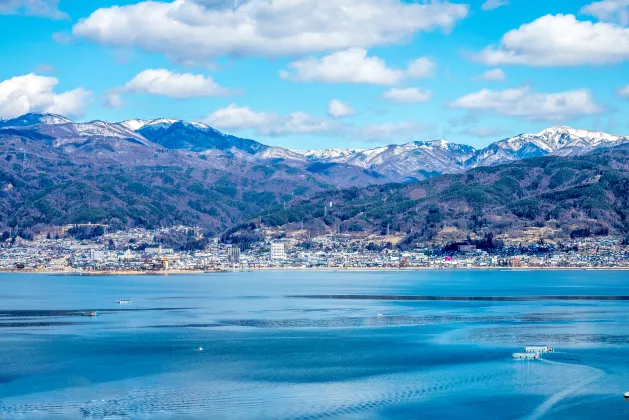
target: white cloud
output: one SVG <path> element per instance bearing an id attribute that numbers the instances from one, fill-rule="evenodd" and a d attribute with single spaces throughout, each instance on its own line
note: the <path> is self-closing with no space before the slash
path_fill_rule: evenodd
<path id="1" fill-rule="evenodd" d="M 622 88 L 618 90 L 617 95 L 622 98 L 629 99 L 629 85 L 627 85 Z"/>
<path id="2" fill-rule="evenodd" d="M 499 69 L 494 69 L 484 72 L 482 75 L 471 78 L 474 80 L 493 81 L 506 81 L 507 77 L 503 70 Z"/>
<path id="3" fill-rule="evenodd" d="M 116 47 L 137 47 L 145 51 L 162 53 L 179 62 L 207 61 L 219 56 L 262 56 L 271 57 L 338 50 L 356 47 L 364 48 L 395 43 L 408 39 L 418 32 L 439 29 L 448 31 L 461 19 L 467 16 L 469 5 L 453 4 L 443 0 L 432 0 L 428 2 L 408 2 L 400 0 L 274 0 L 237 2 L 186 0 L 146 1 L 139 3 L 98 9 L 88 17 L 79 21 L 73 28 L 73 36 Z"/>
<path id="4" fill-rule="evenodd" d="M 576 119 L 585 116 L 599 114 L 604 110 L 594 102 L 590 91 L 583 89 L 557 93 L 534 93 L 528 86 L 523 88 L 495 91 L 484 89 L 476 93 L 469 94 L 454 101 L 450 104 L 450 108 L 464 109 L 479 112 L 487 112 L 500 115 L 525 118 L 534 121 L 551 121 L 558 122 Z"/>
<path id="5" fill-rule="evenodd" d="M 220 86 L 213 81 L 211 77 L 198 74 L 185 73 L 181 74 L 177 73 L 173 73 L 165 69 L 150 69 L 141 72 L 121 88 L 118 89 L 119 92 L 130 93 L 142 93 L 167 96 L 175 98 L 185 98 L 211 96 L 226 96 L 230 94 L 229 90 Z"/>
<path id="6" fill-rule="evenodd" d="M 59 0 L 0 0 L 0 15 L 5 14 L 20 14 L 43 17 L 54 19 L 65 19 L 69 16 L 58 9 Z"/>
<path id="7" fill-rule="evenodd" d="M 348 104 L 340 101 L 336 99 L 332 99 L 329 103 L 328 108 L 328 115 L 333 118 L 336 119 L 345 117 L 350 116 L 355 114 L 355 110 Z"/>
<path id="8" fill-rule="evenodd" d="M 354 48 L 348 50 L 340 51 L 318 59 L 312 57 L 304 60 L 292 62 L 288 65 L 295 73 L 286 72 L 280 73 L 281 76 L 295 81 L 308 82 L 349 83 L 361 83 L 391 85 L 396 83 L 404 77 L 404 71 L 387 67 L 385 61 L 377 57 L 367 57 L 367 51 L 359 48 Z"/>
<path id="9" fill-rule="evenodd" d="M 429 59 L 425 57 L 422 57 L 417 59 L 410 62 L 408 66 L 407 72 L 407 76 L 413 78 L 423 78 L 432 76 L 436 66 L 434 62 Z"/>
<path id="10" fill-rule="evenodd" d="M 122 108 L 125 104 L 125 102 L 123 98 L 120 94 L 111 92 L 106 95 L 104 100 L 103 102 L 103 106 L 108 109 L 117 109 Z"/>
<path id="11" fill-rule="evenodd" d="M 494 10 L 503 6 L 505 6 L 509 5 L 509 1 L 505 0 L 485 0 L 481 6 L 481 9 L 485 11 L 489 11 Z"/>
<path id="12" fill-rule="evenodd" d="M 629 29 L 612 24 L 599 22 L 578 21 L 574 15 L 547 15 L 506 33 L 498 46 L 489 46 L 473 57 L 488 65 L 514 64 L 543 67 L 550 66 L 600 65 L 618 63 L 629 59 Z"/>
<path id="13" fill-rule="evenodd" d="M 422 103 L 429 101 L 432 97 L 432 92 L 429 90 L 420 89 L 416 87 L 412 87 L 410 88 L 393 88 L 383 93 L 382 98 L 391 101 L 399 103 L 409 104 L 413 104 Z"/>
<path id="14" fill-rule="evenodd" d="M 615 22 L 625 26 L 629 23 L 629 0 L 604 0 L 602 1 L 598 1 L 587 5 L 581 9 L 581 13 L 592 16 L 602 21 Z"/>
<path id="15" fill-rule="evenodd" d="M 433 62 L 426 58 L 420 58 L 410 62 L 406 70 L 396 69 L 388 67 L 385 61 L 379 57 L 367 56 L 367 50 L 360 48 L 352 48 L 347 50 L 339 51 L 320 58 L 311 57 L 306 59 L 293 62 L 287 65 L 292 71 L 280 70 L 280 77 L 301 82 L 352 83 L 360 83 L 386 85 L 393 85 L 405 78 L 417 78 L 430 76 L 435 66 Z"/>
<path id="16" fill-rule="evenodd" d="M 26 75 L 14 77 L 0 82 L 0 118 L 13 118 L 29 112 L 49 112 L 72 117 L 78 117 L 82 116 L 86 107 L 90 101 L 92 93 L 81 88 L 56 94 L 52 91 L 59 81 L 53 77 L 42 76 L 32 73 Z"/>
<path id="17" fill-rule="evenodd" d="M 370 124 L 359 126 L 345 124 L 330 118 L 318 118 L 302 112 L 296 112 L 284 115 L 268 112 L 258 112 L 246 107 L 242 107 L 232 103 L 227 107 L 216 111 L 205 118 L 203 122 L 218 129 L 227 130 L 252 130 L 256 135 L 275 136 L 318 134 L 324 133 L 329 136 L 335 136 L 371 142 L 410 140 L 424 133 L 435 133 L 435 126 L 416 122 L 402 122 L 378 124 Z"/>
<path id="18" fill-rule="evenodd" d="M 216 128 L 227 130 L 252 130 L 259 135 L 277 136 L 303 134 L 328 133 L 340 130 L 343 126 L 331 119 L 323 119 L 314 117 L 302 112 L 296 112 L 285 115 L 280 114 L 254 111 L 247 107 L 241 107 L 235 104 L 232 104 L 227 107 L 216 111 L 205 118 L 203 122 Z"/>

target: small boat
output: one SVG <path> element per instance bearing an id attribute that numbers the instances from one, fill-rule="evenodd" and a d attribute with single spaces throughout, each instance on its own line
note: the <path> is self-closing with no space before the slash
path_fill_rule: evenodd
<path id="1" fill-rule="evenodd" d="M 540 357 L 539 353 L 534 353 L 529 352 L 525 353 L 513 353 L 512 356 L 515 359 L 539 359 Z"/>
<path id="2" fill-rule="evenodd" d="M 526 346 L 524 350 L 525 350 L 525 352 L 539 353 L 543 353 L 554 352 L 553 348 L 549 346 Z"/>
<path id="3" fill-rule="evenodd" d="M 381 313 L 377 313 L 378 318 L 379 317 L 382 317 L 384 315 Z"/>
<path id="4" fill-rule="evenodd" d="M 119 300 L 115 303 L 122 304 L 131 304 L 134 303 L 130 300 Z"/>
<path id="5" fill-rule="evenodd" d="M 197 350 L 202 351 L 204 350 L 203 347 L 198 347 L 200 348 Z"/>
<path id="6" fill-rule="evenodd" d="M 99 312 L 97 311 L 94 311 L 90 312 L 84 312 L 80 315 L 85 316 L 94 317 L 99 315 Z"/>
<path id="7" fill-rule="evenodd" d="M 629 392 L 626 392 L 624 395 L 624 397 L 627 402 L 629 402 Z"/>

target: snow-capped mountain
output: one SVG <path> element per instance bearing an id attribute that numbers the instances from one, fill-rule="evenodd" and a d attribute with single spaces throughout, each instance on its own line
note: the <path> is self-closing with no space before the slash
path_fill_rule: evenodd
<path id="1" fill-rule="evenodd" d="M 401 145 L 392 145 L 370 149 L 339 149 L 299 151 L 296 152 L 312 161 L 319 161 L 350 164 L 379 173 L 393 180 L 422 179 L 433 173 L 458 172 L 465 170 L 464 162 L 471 158 L 476 151 L 473 147 L 451 143 L 443 140 L 424 142 L 411 142 Z"/>
<path id="2" fill-rule="evenodd" d="M 475 150 L 470 146 L 454 144 L 443 140 L 436 140 L 427 142 L 412 142 L 401 145 L 393 145 L 365 150 L 356 150 L 352 153 L 329 153 L 323 157 L 316 157 L 327 161 L 341 162 L 354 165 L 377 172 L 394 179 L 399 178 L 424 178 L 423 172 L 459 172 L 464 169 L 462 164 L 474 154 Z M 306 155 L 318 156 L 311 152 L 306 152 Z"/>
<path id="3" fill-rule="evenodd" d="M 546 129 L 536 134 L 522 134 L 496 142 L 477 152 L 470 160 L 466 162 L 466 166 L 472 167 L 493 165 L 526 158 L 553 155 L 569 156 L 583 154 L 598 148 L 615 146 L 629 142 L 629 137 L 559 126 Z"/>
<path id="4" fill-rule="evenodd" d="M 85 123 L 76 123 L 62 116 L 49 113 L 30 113 L 13 119 L 0 121 L 0 129 L 5 130 L 14 130 L 18 132 L 25 133 L 32 132 L 49 137 L 53 139 L 66 139 L 92 137 L 131 139 L 145 145 L 149 145 L 145 138 L 122 124 L 99 121 L 93 121 Z"/>
<path id="5" fill-rule="evenodd" d="M 472 147 L 441 140 L 423 142 L 415 141 L 400 145 L 391 145 L 368 149 L 292 150 L 280 147 L 270 147 L 254 141 L 225 134 L 205 124 L 171 119 L 129 120 L 118 123 L 99 121 L 76 123 L 62 116 L 48 113 L 30 113 L 14 119 L 0 121 L 0 134 L 14 134 L 51 142 L 67 151 L 79 151 L 107 153 L 145 153 L 137 147 L 148 147 L 152 154 L 155 149 L 162 148 L 187 151 L 206 154 L 207 159 L 221 155 L 225 159 L 257 161 L 262 165 L 271 165 L 281 160 L 287 165 L 306 170 L 312 173 L 328 172 L 331 177 L 360 179 L 362 183 L 365 175 L 373 178 L 373 182 L 393 182 L 419 180 L 444 173 L 457 173 L 481 166 L 490 166 L 521 159 L 551 155 L 571 156 L 583 154 L 602 147 L 611 147 L 629 142 L 628 137 L 566 127 L 552 127 L 535 134 L 523 134 L 501 140 L 479 150 Z M 220 151 L 218 155 L 209 151 Z"/>
<path id="6" fill-rule="evenodd" d="M 119 123 L 127 128 L 133 130 L 152 142 L 169 149 L 180 149 L 199 152 L 215 149 L 226 150 L 233 148 L 253 154 L 261 151 L 269 147 L 254 141 L 224 134 L 217 130 L 205 124 L 180 120 L 164 119 L 156 119 L 154 120 L 129 120 Z"/>

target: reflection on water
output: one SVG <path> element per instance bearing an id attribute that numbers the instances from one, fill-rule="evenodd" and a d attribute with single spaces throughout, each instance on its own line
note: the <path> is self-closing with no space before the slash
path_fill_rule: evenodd
<path id="1" fill-rule="evenodd" d="M 175 418 L 265 419 L 568 418 L 629 418 L 629 406 L 621 395 L 629 389 L 629 332 L 625 320 L 629 311 L 629 283 L 624 272 L 525 272 L 445 271 L 425 272 L 393 271 L 389 272 L 276 272 L 150 277 L 0 275 L 0 418 L 170 419 Z M 512 361 L 510 354 L 529 344 L 551 345 L 557 350 L 538 361 Z M 84 311 L 99 311 L 99 317 L 79 317 Z M 121 307 L 117 299 L 133 299 L 133 305 Z"/>

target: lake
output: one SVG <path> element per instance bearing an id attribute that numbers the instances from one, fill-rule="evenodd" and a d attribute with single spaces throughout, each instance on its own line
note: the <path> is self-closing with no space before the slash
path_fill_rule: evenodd
<path id="1" fill-rule="evenodd" d="M 622 396 L 629 388 L 629 271 L 509 271 L 487 270 L 436 271 L 391 271 L 293 271 L 235 272 L 199 275 L 142 276 L 70 276 L 34 274 L 0 274 L 0 419 L 416 419 L 628 419 L 629 405 Z M 539 360 L 513 360 L 510 355 L 527 345 L 550 345 L 556 349 Z M 98 317 L 81 316 L 82 311 L 100 310 Z M 119 299 L 132 299 L 131 305 L 117 305 Z"/>

